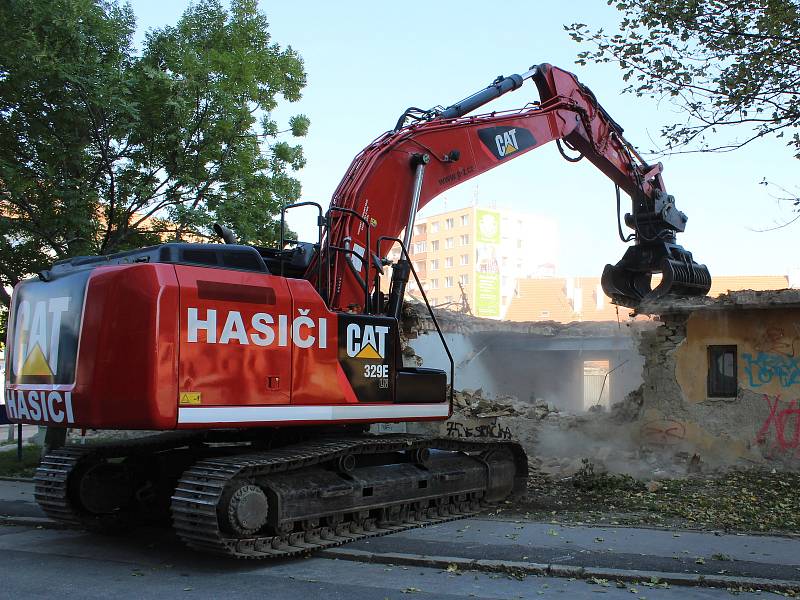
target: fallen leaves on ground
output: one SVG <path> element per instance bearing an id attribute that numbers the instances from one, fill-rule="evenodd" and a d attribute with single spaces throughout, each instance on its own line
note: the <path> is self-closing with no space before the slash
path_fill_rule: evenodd
<path id="1" fill-rule="evenodd" d="M 627 476 L 594 472 L 590 462 L 575 477 L 555 480 L 535 471 L 529 481 L 529 499 L 514 507 L 528 518 L 565 523 L 677 526 L 689 528 L 768 532 L 795 531 L 800 530 L 800 496 L 794 492 L 800 485 L 800 473 L 784 473 L 759 470 L 737 470 L 715 475 L 694 475 L 681 479 L 662 480 L 655 491 L 649 491 L 646 483 Z"/>

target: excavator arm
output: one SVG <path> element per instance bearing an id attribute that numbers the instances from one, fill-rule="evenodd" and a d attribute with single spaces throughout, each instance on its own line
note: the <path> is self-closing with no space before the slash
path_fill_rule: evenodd
<path id="1" fill-rule="evenodd" d="M 661 164 L 649 165 L 623 137 L 623 131 L 597 101 L 593 93 L 571 73 L 544 63 L 521 75 L 497 78 L 490 86 L 446 108 L 429 110 L 409 109 L 401 116 L 396 128 L 373 141 L 354 160 L 332 197 L 326 238 L 306 276 L 322 290 L 332 308 L 363 307 L 373 284 L 367 272 L 389 251 L 388 238 L 395 238 L 405 229 L 404 244 L 408 247 L 417 211 L 435 197 L 449 189 L 549 142 L 556 141 L 564 157 L 574 161 L 563 150 L 562 144 L 589 160 L 616 184 L 617 188 L 631 197 L 632 209 L 624 221 L 634 232 L 623 241 L 636 240 L 616 266 L 606 265 L 602 279 L 603 290 L 615 303 L 634 307 L 644 298 L 669 294 L 705 295 L 710 287 L 710 276 L 705 266 L 694 263 L 691 254 L 676 244 L 675 235 L 685 229 L 686 216 L 676 208 L 674 198 L 665 192 Z M 473 111 L 505 93 L 520 88 L 526 79 L 534 79 L 541 101 L 516 110 L 468 116 Z M 663 278 L 657 289 L 651 289 L 651 275 L 660 272 Z"/>

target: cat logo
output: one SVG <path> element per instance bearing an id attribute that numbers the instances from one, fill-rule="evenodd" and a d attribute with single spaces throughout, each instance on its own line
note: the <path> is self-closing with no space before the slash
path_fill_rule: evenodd
<path id="1" fill-rule="evenodd" d="M 346 339 L 347 345 L 346 349 L 348 357 L 369 360 L 382 360 L 385 356 L 385 347 L 386 335 L 389 330 L 388 326 L 361 325 L 356 323 L 351 323 L 347 325 L 346 334 Z"/>
<path id="2" fill-rule="evenodd" d="M 33 302 L 24 300 L 19 304 L 14 325 L 13 356 L 13 374 L 19 378 L 54 378 L 57 373 L 59 357 L 59 346 L 62 315 L 69 310 L 70 297 L 57 297 Z"/>
<path id="3" fill-rule="evenodd" d="M 518 145 L 516 139 L 516 129 L 510 129 L 504 133 L 495 135 L 495 141 L 498 153 L 502 158 L 512 153 L 518 151 Z"/>
<path id="4" fill-rule="evenodd" d="M 531 147 L 535 145 L 535 141 L 532 134 L 529 130 L 518 127 L 491 127 L 477 131 L 479 137 L 495 158 L 501 160 L 514 154 L 520 151 Z"/>

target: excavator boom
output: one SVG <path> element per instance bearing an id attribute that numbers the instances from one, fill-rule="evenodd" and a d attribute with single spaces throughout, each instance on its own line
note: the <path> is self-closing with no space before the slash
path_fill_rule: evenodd
<path id="1" fill-rule="evenodd" d="M 330 306 L 340 308 L 362 306 L 366 292 L 373 285 L 366 272 L 368 262 L 382 259 L 388 247 L 367 243 L 367 222 L 371 241 L 396 237 L 405 229 L 404 243 L 407 247 L 417 211 L 446 190 L 554 140 L 566 158 L 562 144 L 588 159 L 632 199 L 632 211 L 624 219 L 633 232 L 625 241 L 636 241 L 616 265 L 606 265 L 602 280 L 604 291 L 617 304 L 636 306 L 643 298 L 670 294 L 705 295 L 710 287 L 710 276 L 705 266 L 697 264 L 690 253 L 676 243 L 676 234 L 684 230 L 687 217 L 675 207 L 675 199 L 665 191 L 661 164 L 648 165 L 623 135 L 623 130 L 599 104 L 593 93 L 571 73 L 543 63 L 523 74 L 497 78 L 490 86 L 446 108 L 423 111 L 412 107 L 403 113 L 395 129 L 379 137 L 356 157 L 332 197 L 329 230 L 319 258 L 324 264 L 324 286 Z M 534 80 L 541 100 L 518 110 L 472 115 L 468 114 L 503 94 L 520 88 L 527 79 Z M 653 291 L 650 282 L 653 273 L 662 273 L 661 284 Z M 306 274 L 312 282 L 318 281 L 316 261 Z M 348 252 L 326 253 L 326 246 L 345 248 Z"/>

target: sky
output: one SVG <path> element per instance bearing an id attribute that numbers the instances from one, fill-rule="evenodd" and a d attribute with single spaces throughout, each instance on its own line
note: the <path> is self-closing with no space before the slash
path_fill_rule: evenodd
<path id="1" fill-rule="evenodd" d="M 643 152 L 657 146 L 660 126 L 681 116 L 671 103 L 620 93 L 625 86 L 619 68 L 613 65 L 576 66 L 575 57 L 582 48 L 570 39 L 562 26 L 576 22 L 614 30 L 621 14 L 602 0 L 574 0 L 562 3 L 522 1 L 420 3 L 296 0 L 289 2 L 260 2 L 260 9 L 268 15 L 273 42 L 292 46 L 304 59 L 308 84 L 299 103 L 283 102 L 273 114 L 281 126 L 294 114 L 303 113 L 312 120 L 308 137 L 301 139 L 308 166 L 293 174 L 302 184 L 302 199 L 327 203 L 355 154 L 393 125 L 406 107 L 447 106 L 488 85 L 497 76 L 523 72 L 531 66 L 545 61 L 575 73 L 594 93 L 612 117 L 624 127 L 626 138 Z M 800 164 L 782 140 L 764 139 L 729 154 L 694 153 L 661 158 L 667 190 L 676 197 L 677 207 L 689 216 L 686 232 L 678 236 L 678 242 L 694 254 L 695 261 L 706 264 L 713 275 L 787 274 L 800 266 L 800 256 L 792 249 L 800 231 L 800 224 L 766 232 L 759 232 L 791 218 L 789 206 L 774 199 L 761 182 L 764 178 L 797 192 Z M 556 220 L 560 232 L 558 276 L 599 276 L 605 264 L 618 262 L 626 248 L 617 235 L 614 187 L 590 162 L 566 163 L 551 143 L 447 192 L 426 206 L 423 216 L 471 204 L 542 215 Z M 190 2 L 182 0 L 129 0 L 138 20 L 137 42 L 147 30 L 175 23 Z M 517 108 L 539 98 L 531 81 L 494 102 L 487 109 Z M 312 216 L 295 213 L 288 223 L 304 239 L 316 239 Z M 750 130 L 740 129 L 737 135 L 745 139 Z M 623 194 L 623 213 L 631 207 Z"/>

